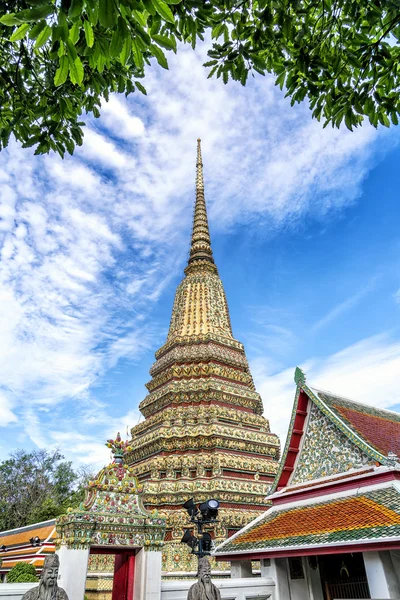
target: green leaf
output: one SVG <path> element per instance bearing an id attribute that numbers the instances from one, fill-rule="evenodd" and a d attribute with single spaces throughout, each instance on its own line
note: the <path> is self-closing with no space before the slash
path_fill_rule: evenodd
<path id="1" fill-rule="evenodd" d="M 116 22 L 116 15 L 117 17 L 115 2 L 114 0 L 99 0 L 99 18 L 101 25 L 107 28 L 113 28 Z"/>
<path id="2" fill-rule="evenodd" d="M 122 50 L 119 57 L 121 64 L 125 66 L 126 65 L 130 55 L 131 51 L 131 39 L 130 37 L 126 37 L 123 44 Z"/>
<path id="3" fill-rule="evenodd" d="M 77 21 L 71 28 L 69 31 L 69 38 L 74 45 L 76 44 L 78 40 L 80 35 L 80 31 L 81 23 Z"/>
<path id="4" fill-rule="evenodd" d="M 93 29 L 89 21 L 85 20 L 84 23 L 84 29 L 86 42 L 88 47 L 93 47 L 94 41 L 94 36 Z"/>
<path id="5" fill-rule="evenodd" d="M 28 23 L 24 23 L 17 28 L 11 36 L 9 41 L 13 42 L 18 41 L 24 38 L 27 32 L 30 28 L 30 24 Z"/>
<path id="6" fill-rule="evenodd" d="M 86 0 L 87 14 L 90 22 L 92 26 L 96 26 L 98 19 L 98 2 L 95 0 Z"/>
<path id="7" fill-rule="evenodd" d="M 51 27 L 48 25 L 46 25 L 36 39 L 35 48 L 39 48 L 45 45 L 49 38 L 50 38 L 52 31 Z"/>
<path id="8" fill-rule="evenodd" d="M 283 72 L 279 74 L 275 82 L 275 85 L 279 85 L 279 86 L 282 91 L 285 81 L 286 73 L 284 70 Z"/>
<path id="9" fill-rule="evenodd" d="M 73 61 L 69 60 L 69 66 L 70 78 L 72 82 L 72 83 L 76 84 L 81 85 L 83 80 L 84 75 L 84 71 L 82 63 L 79 57 L 75 57 L 77 58 Z"/>
<path id="10" fill-rule="evenodd" d="M 346 112 L 345 119 L 345 123 L 347 128 L 351 131 L 353 131 L 353 123 L 352 112 L 353 111 L 349 110 Z"/>
<path id="11" fill-rule="evenodd" d="M 142 0 L 143 4 L 150 15 L 156 15 L 156 11 L 154 5 L 153 5 L 151 0 Z"/>
<path id="12" fill-rule="evenodd" d="M 152 36 L 152 37 L 155 42 L 168 50 L 173 50 L 176 54 L 176 39 L 173 37 L 169 38 L 169 37 L 162 35 L 156 34 Z"/>
<path id="13" fill-rule="evenodd" d="M 390 121 L 386 114 L 382 111 L 378 113 L 378 118 L 380 122 L 380 123 L 386 127 L 390 127 Z"/>
<path id="14" fill-rule="evenodd" d="M 37 38 L 40 33 L 44 28 L 46 25 L 46 21 L 44 20 L 42 20 L 32 27 L 29 33 L 29 38 L 32 39 L 32 40 Z"/>
<path id="15" fill-rule="evenodd" d="M 174 24 L 174 17 L 172 12 L 168 5 L 162 0 L 151 0 L 151 2 L 155 9 L 158 14 L 165 20 L 170 23 Z"/>
<path id="16" fill-rule="evenodd" d="M 54 83 L 57 87 L 63 84 L 66 80 L 68 75 L 69 67 L 69 61 L 67 56 L 61 56 L 59 62 L 59 66 L 56 72 L 54 79 Z"/>
<path id="17" fill-rule="evenodd" d="M 65 43 L 66 43 L 67 54 L 70 59 L 70 62 L 73 63 L 77 57 L 77 53 L 74 45 L 70 39 L 68 38 Z"/>
<path id="18" fill-rule="evenodd" d="M 137 38 L 132 38 L 131 40 L 132 46 L 132 50 L 135 62 L 138 68 L 142 69 L 144 65 L 144 61 L 143 57 L 142 52 L 137 42 Z"/>
<path id="19" fill-rule="evenodd" d="M 140 82 L 136 81 L 135 80 L 135 84 L 138 89 L 142 94 L 147 95 L 147 92 L 145 88 Z"/>
<path id="20" fill-rule="evenodd" d="M 13 26 L 20 23 L 19 19 L 15 16 L 15 13 L 4 14 L 0 19 L 0 23 L 1 23 L 7 26 Z"/>
<path id="21" fill-rule="evenodd" d="M 150 50 L 153 55 L 157 60 L 160 65 L 161 66 L 166 69 L 168 69 L 168 63 L 166 58 L 163 52 L 159 47 L 152 44 L 150 46 Z"/>
<path id="22" fill-rule="evenodd" d="M 73 20 L 77 19 L 81 15 L 83 7 L 83 0 L 72 0 L 71 3 L 68 13 L 69 18 Z"/>
<path id="23" fill-rule="evenodd" d="M 145 28 L 147 25 L 147 19 L 145 15 L 141 12 L 136 10 L 132 10 L 132 15 L 137 22 L 143 27 Z"/>
<path id="24" fill-rule="evenodd" d="M 122 26 L 121 21 L 125 21 L 121 18 L 123 17 L 118 17 L 118 25 L 113 34 L 111 40 L 110 46 L 109 48 L 110 56 L 114 57 L 115 56 L 119 56 L 122 50 L 123 45 L 124 41 L 124 31 Z"/>
<path id="25" fill-rule="evenodd" d="M 54 5 L 46 5 L 36 8 L 23 10 L 16 14 L 16 16 L 20 21 L 27 22 L 38 21 L 44 19 L 54 13 Z"/>

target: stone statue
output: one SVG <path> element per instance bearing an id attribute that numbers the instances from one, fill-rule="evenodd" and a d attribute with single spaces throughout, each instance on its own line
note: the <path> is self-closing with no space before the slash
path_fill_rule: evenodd
<path id="1" fill-rule="evenodd" d="M 189 590 L 187 600 L 221 600 L 220 592 L 211 580 L 211 567 L 208 558 L 204 557 L 198 559 L 198 582 L 192 585 Z"/>
<path id="2" fill-rule="evenodd" d="M 59 558 L 57 554 L 54 554 L 46 557 L 40 579 L 39 585 L 25 593 L 21 600 L 69 600 L 67 595 L 64 589 L 58 587 L 57 581 L 59 566 Z"/>

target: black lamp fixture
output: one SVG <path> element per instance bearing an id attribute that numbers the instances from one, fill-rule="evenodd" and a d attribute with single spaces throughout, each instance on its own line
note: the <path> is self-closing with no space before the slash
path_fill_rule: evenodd
<path id="1" fill-rule="evenodd" d="M 197 514 L 198 510 L 194 502 L 193 498 L 192 498 L 188 500 L 183 504 L 183 507 L 188 513 L 191 518 L 193 517 Z"/>
<path id="2" fill-rule="evenodd" d="M 211 499 L 199 505 L 199 510 L 204 520 L 213 520 L 217 519 L 219 506 L 220 502 L 214 499 Z"/>
<path id="3" fill-rule="evenodd" d="M 204 553 L 211 553 L 212 547 L 212 540 L 211 536 L 208 532 L 204 532 L 202 538 L 202 549 Z"/>
<path id="4" fill-rule="evenodd" d="M 182 537 L 181 542 L 187 544 L 192 550 L 192 554 L 196 555 L 200 558 L 206 555 L 210 555 L 212 548 L 212 540 L 211 535 L 207 532 L 203 532 L 203 526 L 212 524 L 217 522 L 218 511 L 220 504 L 218 500 L 214 499 L 210 499 L 196 507 L 193 497 L 184 503 L 183 507 L 187 512 L 192 523 L 196 525 L 198 533 L 198 538 L 194 536 L 191 530 L 187 529 Z"/>
<path id="5" fill-rule="evenodd" d="M 29 539 L 31 545 L 34 546 L 39 546 L 40 544 L 40 538 L 37 536 L 36 536 Z"/>
<path id="6" fill-rule="evenodd" d="M 187 529 L 184 534 L 181 540 L 181 543 L 187 544 L 193 551 L 198 542 L 198 540 L 192 533 L 189 529 Z"/>
<path id="7" fill-rule="evenodd" d="M 1 552 L 5 552 L 6 550 L 6 546 L 3 544 L 4 545 L 0 546 L 0 550 Z"/>

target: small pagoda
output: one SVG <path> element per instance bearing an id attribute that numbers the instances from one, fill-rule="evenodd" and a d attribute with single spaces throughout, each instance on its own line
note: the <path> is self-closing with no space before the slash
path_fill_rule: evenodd
<path id="1" fill-rule="evenodd" d="M 131 449 L 126 458 L 140 482 L 144 484 L 143 500 L 147 510 L 156 509 L 168 519 L 163 560 L 163 572 L 172 574 L 196 571 L 196 563 L 188 548 L 179 542 L 188 523 L 187 513 L 181 508 L 184 502 L 193 497 L 196 503 L 215 497 L 220 501 L 219 522 L 213 533 L 217 542 L 229 537 L 265 510 L 265 497 L 277 471 L 280 449 L 278 437 L 270 432 L 269 422 L 264 418 L 262 401 L 255 388 L 243 346 L 233 335 L 225 292 L 215 264 L 211 247 L 205 198 L 200 140 L 198 140 L 196 175 L 196 195 L 190 253 L 185 275 L 176 292 L 167 341 L 156 353 L 156 361 L 150 369 L 151 379 L 147 384 L 148 394 L 139 406 L 145 420 L 132 429 Z"/>

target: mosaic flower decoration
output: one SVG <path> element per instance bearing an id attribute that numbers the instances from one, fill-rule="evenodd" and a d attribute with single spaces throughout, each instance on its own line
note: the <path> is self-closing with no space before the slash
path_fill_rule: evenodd
<path id="1" fill-rule="evenodd" d="M 114 456 L 115 462 L 121 463 L 126 453 L 131 452 L 133 448 L 128 440 L 123 441 L 121 437 L 120 432 L 118 432 L 115 440 L 111 439 L 107 440 L 106 445 L 111 451 Z"/>

